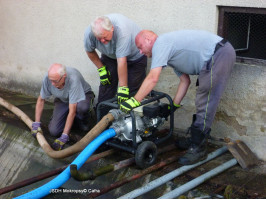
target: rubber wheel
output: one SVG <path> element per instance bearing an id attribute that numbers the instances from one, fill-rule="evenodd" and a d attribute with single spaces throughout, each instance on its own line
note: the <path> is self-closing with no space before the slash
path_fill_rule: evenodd
<path id="1" fill-rule="evenodd" d="M 135 159 L 136 165 L 142 169 L 146 168 L 154 164 L 156 160 L 157 156 L 157 147 L 153 142 L 149 141 L 143 141 L 138 147 L 135 154 Z"/>

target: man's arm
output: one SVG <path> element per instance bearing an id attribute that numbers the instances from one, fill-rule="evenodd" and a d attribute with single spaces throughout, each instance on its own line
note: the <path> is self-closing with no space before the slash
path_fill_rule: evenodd
<path id="1" fill-rule="evenodd" d="M 97 51 L 88 52 L 87 50 L 86 52 L 89 58 L 95 65 L 98 69 L 102 67 L 103 67 L 103 65 L 97 53 L 95 52 Z"/>
<path id="2" fill-rule="evenodd" d="M 45 100 L 40 97 L 42 96 L 39 96 L 37 100 L 35 111 L 35 122 L 40 122 L 40 121 L 42 114 L 44 106 Z"/>
<path id="3" fill-rule="evenodd" d="M 128 86 L 128 79 L 127 64 L 127 58 L 125 57 L 121 57 L 123 58 L 117 58 L 118 68 L 117 72 L 118 71 L 119 86 L 121 87 L 122 86 Z"/>
<path id="4" fill-rule="evenodd" d="M 124 102 L 120 104 L 120 110 L 121 110 L 126 113 L 128 113 L 133 109 L 141 105 L 140 102 L 150 93 L 157 83 L 159 79 L 160 74 L 162 69 L 162 67 L 156 67 L 158 68 L 151 69 L 149 73 L 145 79 L 137 93 L 134 97 L 132 97 Z"/>
<path id="5" fill-rule="evenodd" d="M 180 80 L 177 90 L 176 94 L 173 100 L 175 104 L 181 105 L 180 104 L 182 100 L 186 94 L 190 84 L 191 83 L 189 75 L 185 74 L 182 74 L 180 77 L 179 76 Z"/>
<path id="6" fill-rule="evenodd" d="M 65 126 L 63 132 L 63 133 L 68 134 L 69 134 L 73 123 L 74 119 L 76 115 L 76 113 L 77 103 L 73 103 L 75 104 L 69 104 L 69 111 L 66 121 Z"/>
<path id="7" fill-rule="evenodd" d="M 155 68 L 150 70 L 149 74 L 147 76 L 141 86 L 134 98 L 138 101 L 141 102 L 152 90 L 156 85 L 159 79 L 160 74 L 162 69 L 162 67 L 157 67 Z"/>

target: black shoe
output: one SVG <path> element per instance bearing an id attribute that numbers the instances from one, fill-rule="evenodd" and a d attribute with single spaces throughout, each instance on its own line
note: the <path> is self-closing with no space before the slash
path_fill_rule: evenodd
<path id="1" fill-rule="evenodd" d="M 192 135 L 194 135 L 194 140 L 196 140 L 196 144 L 198 144 L 200 140 L 201 141 L 206 138 L 207 140 L 210 136 L 210 133 L 211 129 L 207 129 L 204 131 L 200 131 L 197 127 L 196 129 L 193 125 L 189 128 L 188 129 L 186 135 L 188 136 L 185 138 L 181 138 L 176 140 L 175 145 L 178 149 L 185 150 L 189 149 L 189 148 L 192 143 Z"/>
<path id="2" fill-rule="evenodd" d="M 88 120 L 82 120 L 78 119 L 74 122 L 77 124 L 75 124 L 79 130 L 86 132 L 87 132 L 91 129 L 90 128 Z"/>
<path id="3" fill-rule="evenodd" d="M 191 129 L 192 129 L 194 128 L 190 127 L 187 130 L 186 134 L 186 138 L 181 138 L 177 140 L 176 139 L 175 145 L 178 149 L 185 150 L 189 149 L 189 148 L 191 144 Z M 192 124 L 191 127 L 192 126 L 196 119 L 196 114 L 193 114 L 192 123 Z"/>
<path id="4" fill-rule="evenodd" d="M 189 142 L 191 143 L 185 155 L 179 158 L 178 162 L 183 165 L 189 165 L 194 164 L 202 160 L 206 159 L 207 155 L 207 142 L 211 129 L 207 129 L 203 131 L 197 127 L 196 127 L 192 125 L 190 128 L 190 132 L 191 136 L 188 141 L 187 143 Z"/>
<path id="5" fill-rule="evenodd" d="M 82 138 L 82 136 L 81 136 L 76 133 L 77 134 L 71 133 L 70 132 L 69 137 L 70 142 L 75 143 L 81 140 Z"/>
<path id="6" fill-rule="evenodd" d="M 185 150 L 189 149 L 189 148 L 191 144 L 191 138 L 189 137 L 185 138 L 181 138 L 177 140 L 176 139 L 175 145 L 178 149 Z"/>
<path id="7" fill-rule="evenodd" d="M 184 165 L 189 165 L 194 164 L 198 162 L 207 158 L 207 149 L 205 144 L 201 145 L 191 144 L 191 145 L 186 154 L 183 156 L 179 158 L 178 163 Z"/>
<path id="8" fill-rule="evenodd" d="M 81 122 L 79 126 L 79 129 L 85 132 L 88 132 L 90 129 L 89 123 L 87 123 Z"/>

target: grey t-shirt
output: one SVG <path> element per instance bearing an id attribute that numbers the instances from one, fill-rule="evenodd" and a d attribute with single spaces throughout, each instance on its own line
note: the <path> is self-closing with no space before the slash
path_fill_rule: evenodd
<path id="1" fill-rule="evenodd" d="M 86 51 L 91 52 L 96 49 L 105 55 L 113 59 L 119 58 L 126 57 L 128 61 L 134 61 L 138 59 L 143 56 L 139 52 L 135 44 L 135 39 L 136 35 L 140 32 L 140 28 L 131 20 L 124 16 L 123 15 L 114 13 L 114 14 L 105 15 L 110 19 L 114 27 L 113 36 L 111 40 L 108 44 L 104 44 L 97 40 L 92 31 L 91 32 L 91 27 L 88 27 L 85 32 L 84 39 L 84 46 Z"/>
<path id="2" fill-rule="evenodd" d="M 154 44 L 152 51 L 152 60 L 151 69 L 162 66 L 164 67 L 168 65 L 168 66 L 172 67 L 177 75 L 180 76 L 184 73 L 191 75 L 198 75 L 203 67 L 210 59 L 214 52 L 216 44 L 222 40 L 222 38 L 216 35 L 206 31 L 192 30 L 182 30 L 180 31 L 176 31 L 164 34 L 158 37 Z"/>
<path id="3" fill-rule="evenodd" d="M 43 81 L 41 90 L 40 95 L 42 99 L 46 99 L 52 96 L 52 95 L 57 98 L 66 103 L 70 103 L 71 104 L 76 103 L 80 101 L 85 100 L 85 94 L 90 91 L 91 91 L 91 86 L 86 82 L 81 74 L 77 69 L 69 67 L 66 67 L 66 71 L 67 75 L 65 80 L 65 84 L 63 88 L 61 89 L 54 87 L 48 77 L 48 72 L 43 80 Z"/>

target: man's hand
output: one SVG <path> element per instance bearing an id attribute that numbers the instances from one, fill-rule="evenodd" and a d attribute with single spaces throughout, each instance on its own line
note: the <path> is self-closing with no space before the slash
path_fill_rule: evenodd
<path id="1" fill-rule="evenodd" d="M 174 112 L 182 106 L 178 104 L 177 103 L 176 105 L 173 101 L 173 112 Z M 168 109 L 170 110 L 170 105 L 168 105 Z"/>
<path id="2" fill-rule="evenodd" d="M 41 123 L 42 122 L 33 122 L 32 124 L 32 128 L 31 133 L 33 137 L 36 137 L 37 132 L 41 132 L 42 134 Z"/>
<path id="3" fill-rule="evenodd" d="M 58 151 L 62 150 L 63 146 L 69 141 L 69 136 L 67 134 L 63 133 L 62 133 L 61 137 L 57 138 L 52 145 L 53 149 L 57 151 Z"/>
<path id="4" fill-rule="evenodd" d="M 129 88 L 125 86 L 120 87 L 118 89 L 117 96 L 118 100 L 118 104 L 120 104 L 125 101 L 129 99 Z"/>
<path id="5" fill-rule="evenodd" d="M 110 85 L 111 83 L 111 76 L 110 72 L 106 69 L 106 66 L 104 66 L 98 69 L 98 70 L 100 77 L 100 81 L 102 85 Z"/>
<path id="6" fill-rule="evenodd" d="M 126 113 L 129 113 L 132 109 L 137 107 L 141 105 L 142 104 L 133 97 L 131 97 L 131 98 L 127 100 L 121 104 L 120 105 L 120 110 Z"/>

